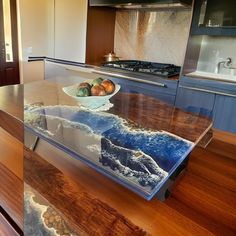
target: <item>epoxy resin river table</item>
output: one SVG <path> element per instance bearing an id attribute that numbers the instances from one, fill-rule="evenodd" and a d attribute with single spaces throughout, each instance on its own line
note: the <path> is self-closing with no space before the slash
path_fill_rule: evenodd
<path id="1" fill-rule="evenodd" d="M 136 93 L 123 93 L 122 90 L 112 98 L 111 102 L 114 106 L 108 111 L 93 111 L 84 109 L 78 106 L 75 101 L 62 92 L 62 84 L 48 81 L 41 81 L 25 85 L 24 90 L 25 105 L 24 114 L 25 129 L 45 140 L 69 154 L 74 158 L 81 160 L 98 171 L 116 181 L 147 199 L 151 199 L 156 193 L 160 200 L 164 198 L 170 182 L 180 171 L 185 166 L 188 154 L 211 127 L 211 121 L 203 117 L 184 112 L 151 97 Z"/>

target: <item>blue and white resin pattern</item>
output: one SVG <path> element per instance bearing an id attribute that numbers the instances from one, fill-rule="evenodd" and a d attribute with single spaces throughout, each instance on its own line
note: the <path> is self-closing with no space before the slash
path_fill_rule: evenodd
<path id="1" fill-rule="evenodd" d="M 25 106 L 25 123 L 28 128 L 32 129 L 42 136 L 57 142 L 84 157 L 91 162 L 104 171 L 130 185 L 137 190 L 149 195 L 162 184 L 169 175 L 177 166 L 189 153 L 193 147 L 193 143 L 170 133 L 163 131 L 153 131 L 138 128 L 116 115 L 103 112 L 94 112 L 73 107 L 67 106 L 49 106 L 39 107 Z"/>
<path id="2" fill-rule="evenodd" d="M 30 185 L 25 184 L 24 189 L 24 235 L 27 236 L 79 236 L 79 234 L 72 228 L 69 222 L 66 217 L 62 214 L 44 198 L 39 193 L 29 186 Z"/>
<path id="3" fill-rule="evenodd" d="M 33 193 L 29 191 L 25 191 L 24 196 L 24 235 L 27 236 L 33 236 L 31 235 L 38 236 L 55 236 L 58 234 L 55 234 L 54 230 L 47 228 L 44 223 L 42 215 L 47 209 L 47 207 L 39 204 L 35 203 L 33 199 L 34 194 Z"/>

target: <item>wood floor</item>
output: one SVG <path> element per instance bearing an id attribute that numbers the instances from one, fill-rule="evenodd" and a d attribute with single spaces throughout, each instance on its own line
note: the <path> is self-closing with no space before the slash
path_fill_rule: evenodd
<path id="1" fill-rule="evenodd" d="M 210 147 L 216 152 L 214 152 L 207 150 L 197 149 L 192 153 L 188 168 L 188 172 L 185 177 L 176 188 L 170 201 L 166 203 L 183 215 L 191 219 L 204 228 L 213 233 L 219 235 L 234 235 L 236 231 L 236 164 L 234 160 L 217 153 L 217 148 L 213 142 Z M 181 208 L 179 203 L 182 203 Z"/>

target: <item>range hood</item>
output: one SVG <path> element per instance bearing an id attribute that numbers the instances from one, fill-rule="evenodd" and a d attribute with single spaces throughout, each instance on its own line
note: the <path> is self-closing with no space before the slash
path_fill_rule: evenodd
<path id="1" fill-rule="evenodd" d="M 160 9 L 179 8 L 190 8 L 192 4 L 192 0 L 144 0 L 90 0 L 90 6 L 102 6 L 118 8 L 127 9 Z"/>

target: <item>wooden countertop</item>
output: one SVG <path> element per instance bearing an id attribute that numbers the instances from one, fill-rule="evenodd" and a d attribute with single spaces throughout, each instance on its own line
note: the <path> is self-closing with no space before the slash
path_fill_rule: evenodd
<path id="1" fill-rule="evenodd" d="M 25 98 L 25 126 L 27 130 L 52 144 L 84 162 L 145 198 L 150 200 L 157 192 L 160 193 L 159 199 L 165 199 L 165 192 L 170 191 L 165 189 L 160 190 L 165 183 L 167 183 L 171 175 L 177 170 L 194 147 L 211 127 L 212 123 L 210 119 L 198 115 L 190 114 L 165 103 L 151 96 L 147 96 L 144 90 L 141 92 L 132 87 L 134 92 L 127 93 L 121 90 L 110 100 L 112 108 L 104 111 L 92 110 L 88 110 L 78 106 L 76 100 L 72 98 L 63 92 L 63 87 L 59 80 L 56 82 L 49 80 L 26 84 L 24 88 Z M 66 78 L 62 78 L 61 82 L 68 82 Z M 83 81 L 84 77 L 79 79 Z"/>
<path id="2" fill-rule="evenodd" d="M 23 85 L 10 85 L 12 86 L 8 86 L 0 87 L 0 110 L 4 112 L 5 113 L 7 113 L 19 120 L 23 120 Z"/>
<path id="3" fill-rule="evenodd" d="M 4 212 L 1 219 L 1 227 L 3 235 L 16 235 L 15 229 L 11 229 L 5 221 L 5 213 L 15 222 L 14 226 L 19 234 L 23 228 L 23 142 L 23 93 L 23 85 L 14 85 L 12 86 L 5 86 L 0 88 L 0 159 L 0 206 Z"/>
<path id="4" fill-rule="evenodd" d="M 23 142 L 23 123 L 22 125 L 23 117 L 23 85 L 12 85 L 10 86 L 5 86 L 0 88 L 0 126 L 12 135 L 22 142 Z"/>
<path id="5" fill-rule="evenodd" d="M 41 139 L 34 154 L 27 149 L 25 165 L 26 183 L 35 189 L 55 207 L 61 213 L 74 224 L 80 222 L 77 217 L 80 211 L 72 209 L 80 209 L 79 196 L 85 194 L 102 204 L 106 204 L 114 209 L 149 234 L 154 235 L 233 235 L 236 229 L 234 223 L 236 219 L 235 210 L 235 190 L 236 184 L 234 176 L 234 170 L 235 162 L 231 159 L 197 147 L 191 155 L 187 173 L 176 186 L 171 197 L 166 202 L 161 202 L 154 198 L 149 202 L 117 184 L 76 160 L 65 154 Z M 199 136 L 196 134 L 209 127 L 209 120 L 186 113 L 150 98 L 145 98 L 140 94 L 133 95 L 137 99 L 132 99 L 132 95 L 123 94 L 117 95 L 112 100 L 116 105 L 110 112 L 114 114 L 122 114 L 122 118 L 133 120 L 147 128 L 161 128 L 169 131 L 198 143 Z M 36 84 L 30 85 L 26 91 L 29 102 L 35 103 L 43 101 L 44 105 L 57 105 L 62 101 L 66 106 L 74 103 L 61 92 L 61 86 L 48 83 L 43 90 L 48 92 L 47 96 L 38 93 Z M 70 192 L 70 203 L 66 206 L 62 204 L 62 199 Z M 186 128 L 187 122 L 193 122 L 197 125 L 191 131 Z M 55 167 L 60 174 L 60 181 L 56 180 L 56 176 L 53 177 Z M 99 220 L 95 217 L 95 224 L 104 231 L 103 224 L 99 224 Z M 52 180 L 55 185 L 53 189 L 47 191 Z M 93 229 L 89 223 L 87 227 L 88 232 Z M 57 195 L 59 184 L 62 195 Z M 109 230 L 105 231 L 104 235 L 109 234 Z M 91 200 L 86 202 L 90 207 Z M 52 178 L 44 179 L 45 175 Z M 83 227 L 83 223 L 78 224 Z"/>
<path id="6" fill-rule="evenodd" d="M 1 213 L 0 214 L 0 235 L 4 235 L 17 236 L 19 235 L 9 223 Z"/>
<path id="7" fill-rule="evenodd" d="M 0 206 L 15 223 L 18 227 L 19 229 L 23 230 L 23 183 L 22 179 L 20 179 L 4 165 L 0 162 L 0 178 L 1 182 L 0 195 Z M 23 166 L 18 167 L 22 169 Z"/>
<path id="8" fill-rule="evenodd" d="M 128 93 L 120 91 L 115 96 L 111 98 L 111 101 L 114 105 L 107 113 L 116 115 L 126 120 L 129 120 L 147 130 L 163 130 L 195 143 L 198 143 L 202 136 L 204 134 L 212 127 L 212 120 L 202 116 L 186 112 L 173 106 L 149 96 L 144 95 L 140 92 L 136 92 L 134 88 L 132 88 L 133 93 Z M 25 105 L 42 106 L 69 106 L 78 107 L 76 101 L 62 91 L 62 88 L 71 84 L 63 77 L 61 78 L 57 78 L 56 82 L 53 80 L 41 81 L 30 83 L 25 85 L 24 91 Z M 82 82 L 84 78 L 78 78 L 77 83 Z"/>
<path id="9" fill-rule="evenodd" d="M 166 202 L 161 202 L 154 198 L 149 202 L 110 180 L 76 160 L 56 149 L 46 142 L 41 140 L 35 153 L 25 148 L 25 182 L 47 202 L 54 206 L 70 223 L 77 232 L 89 233 L 93 232 L 93 235 L 110 235 L 120 229 L 131 230 L 134 235 L 144 235 L 146 230 L 147 234 L 156 235 L 235 235 L 236 229 L 236 180 L 235 176 L 236 160 L 230 157 L 236 152 L 236 147 L 231 144 L 228 146 L 223 142 L 214 139 L 207 149 L 196 148 L 191 155 L 187 172 L 176 186 L 171 197 Z M 81 210 L 86 217 L 86 212 L 82 208 L 91 209 L 89 218 L 81 218 Z M 227 150 L 229 154 L 226 156 L 221 152 L 223 146 Z M 112 216 L 114 221 L 107 221 Z M 80 197 L 84 204 L 80 205 Z M 96 215 L 96 206 L 99 205 L 98 210 Z M 7 190 L 13 191 L 12 187 Z M 107 214 L 109 215 L 104 215 L 104 209 Z M 88 219 L 87 224 L 85 219 Z"/>

